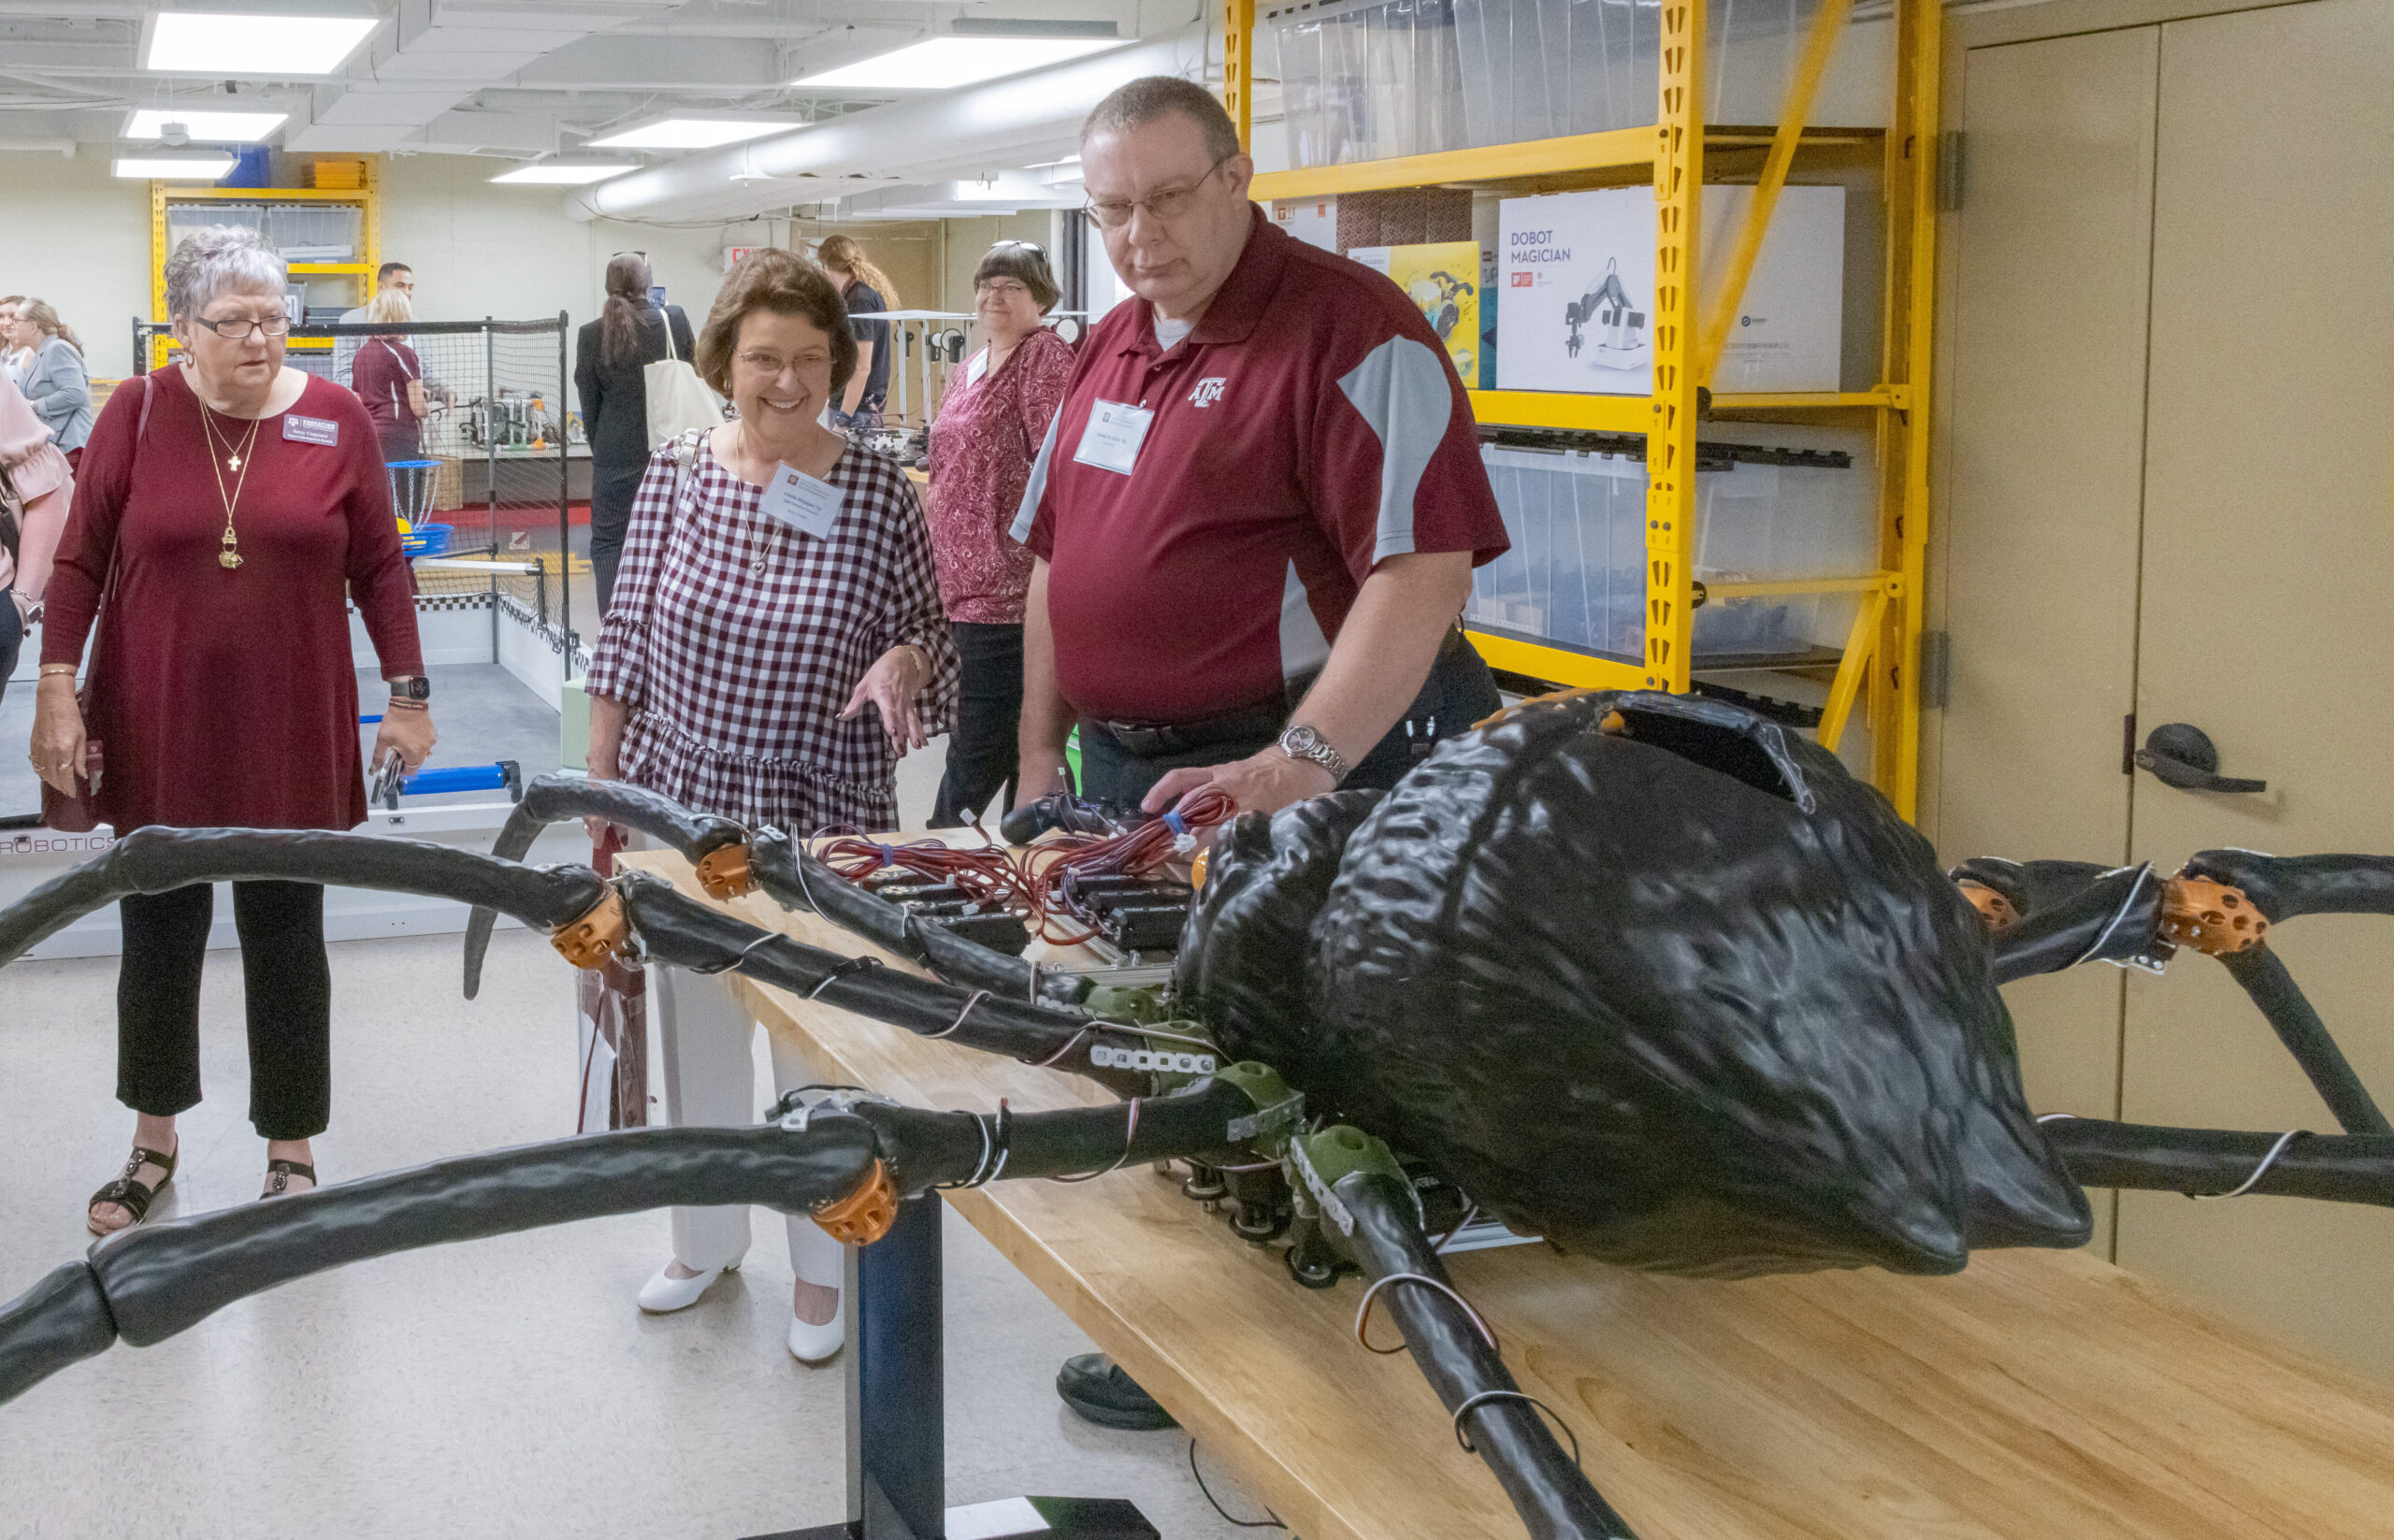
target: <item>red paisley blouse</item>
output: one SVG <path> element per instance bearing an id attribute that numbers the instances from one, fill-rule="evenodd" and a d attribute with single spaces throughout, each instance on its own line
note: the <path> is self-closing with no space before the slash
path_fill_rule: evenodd
<path id="1" fill-rule="evenodd" d="M 968 365 L 962 381 L 948 388 L 931 435 L 930 522 L 941 597 L 950 620 L 981 624 L 1020 624 L 1033 556 L 1008 535 L 1028 483 L 1031 468 L 1065 393 L 1076 361 L 1072 346 L 1044 327 L 1030 334 L 997 373 L 986 373 L 986 348 Z"/>

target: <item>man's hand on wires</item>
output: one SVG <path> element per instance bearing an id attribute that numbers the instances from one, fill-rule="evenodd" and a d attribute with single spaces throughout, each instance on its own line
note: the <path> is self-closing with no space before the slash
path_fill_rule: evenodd
<path id="1" fill-rule="evenodd" d="M 1311 761 L 1292 758 L 1275 744 L 1245 759 L 1218 766 L 1178 769 L 1167 772 L 1140 803 L 1146 813 L 1160 813 L 1175 805 L 1183 795 L 1198 786 L 1211 784 L 1234 799 L 1240 812 L 1272 813 L 1304 799 L 1328 793 L 1337 785 L 1327 769 Z"/>
<path id="2" fill-rule="evenodd" d="M 886 735 L 899 756 L 930 741 L 913 704 L 930 677 L 930 661 L 922 648 L 905 642 L 889 649 L 865 673 L 838 716 L 841 721 L 855 719 L 869 704 L 877 710 Z"/>

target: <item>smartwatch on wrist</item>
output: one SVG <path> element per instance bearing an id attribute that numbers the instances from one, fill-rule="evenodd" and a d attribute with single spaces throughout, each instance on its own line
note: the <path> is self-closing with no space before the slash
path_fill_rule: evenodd
<path id="1" fill-rule="evenodd" d="M 425 676 L 407 676 L 388 681 L 391 697 L 395 700 L 428 701 L 431 682 Z"/>

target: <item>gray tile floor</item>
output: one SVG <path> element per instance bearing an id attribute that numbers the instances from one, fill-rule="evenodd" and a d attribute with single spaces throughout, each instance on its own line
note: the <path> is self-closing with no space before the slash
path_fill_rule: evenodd
<path id="1" fill-rule="evenodd" d="M 667 1253 L 663 1216 L 635 1216 L 384 1259 L 307 1279 L 230 1307 L 177 1339 L 81 1363 L 0 1409 L 0 1536 L 402 1537 L 407 1536 L 732 1537 L 838 1519 L 844 1501 L 841 1371 L 796 1364 L 780 1343 L 790 1279 L 776 1224 L 761 1215 L 746 1268 L 681 1316 L 642 1317 L 631 1295 Z M 452 936 L 336 944 L 336 1115 L 316 1151 L 329 1180 L 570 1131 L 570 974 L 541 940 L 501 931 L 480 1000 L 457 1000 Z M 1107 1432 L 1078 1422 L 1052 1396 L 1054 1365 L 1087 1340 L 968 1227 L 949 1219 L 948 1372 L 950 1502 L 1031 1493 L 1130 1496 L 1173 1540 L 1231 1540 L 1189 1477 L 1185 1436 Z M 11 1110 L 0 1123 L 0 1300 L 83 1251 L 85 1198 L 123 1159 L 131 1115 L 113 1101 L 113 958 L 14 964 L 0 976 L 0 1075 Z M 209 957 L 201 1032 L 208 1100 L 182 1120 L 183 1163 L 161 1212 L 192 1214 L 252 1199 L 265 1156 L 246 1120 L 238 954 Z M 1208 1462 L 1217 1495 L 1241 1518 L 1260 1512 L 1252 1497 Z"/>

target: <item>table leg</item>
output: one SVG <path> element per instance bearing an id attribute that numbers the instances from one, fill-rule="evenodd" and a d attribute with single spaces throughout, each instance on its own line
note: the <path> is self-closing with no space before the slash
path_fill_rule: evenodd
<path id="1" fill-rule="evenodd" d="M 1041 1497 L 1017 1498 L 951 1509 L 945 1505 L 945 1461 L 942 1202 L 930 1195 L 900 1204 L 899 1217 L 887 1234 L 869 1246 L 849 1248 L 844 1304 L 847 1312 L 848 1519 L 844 1523 L 786 1532 L 754 1540 L 1161 1540 L 1159 1533 L 1128 1500 Z"/>

